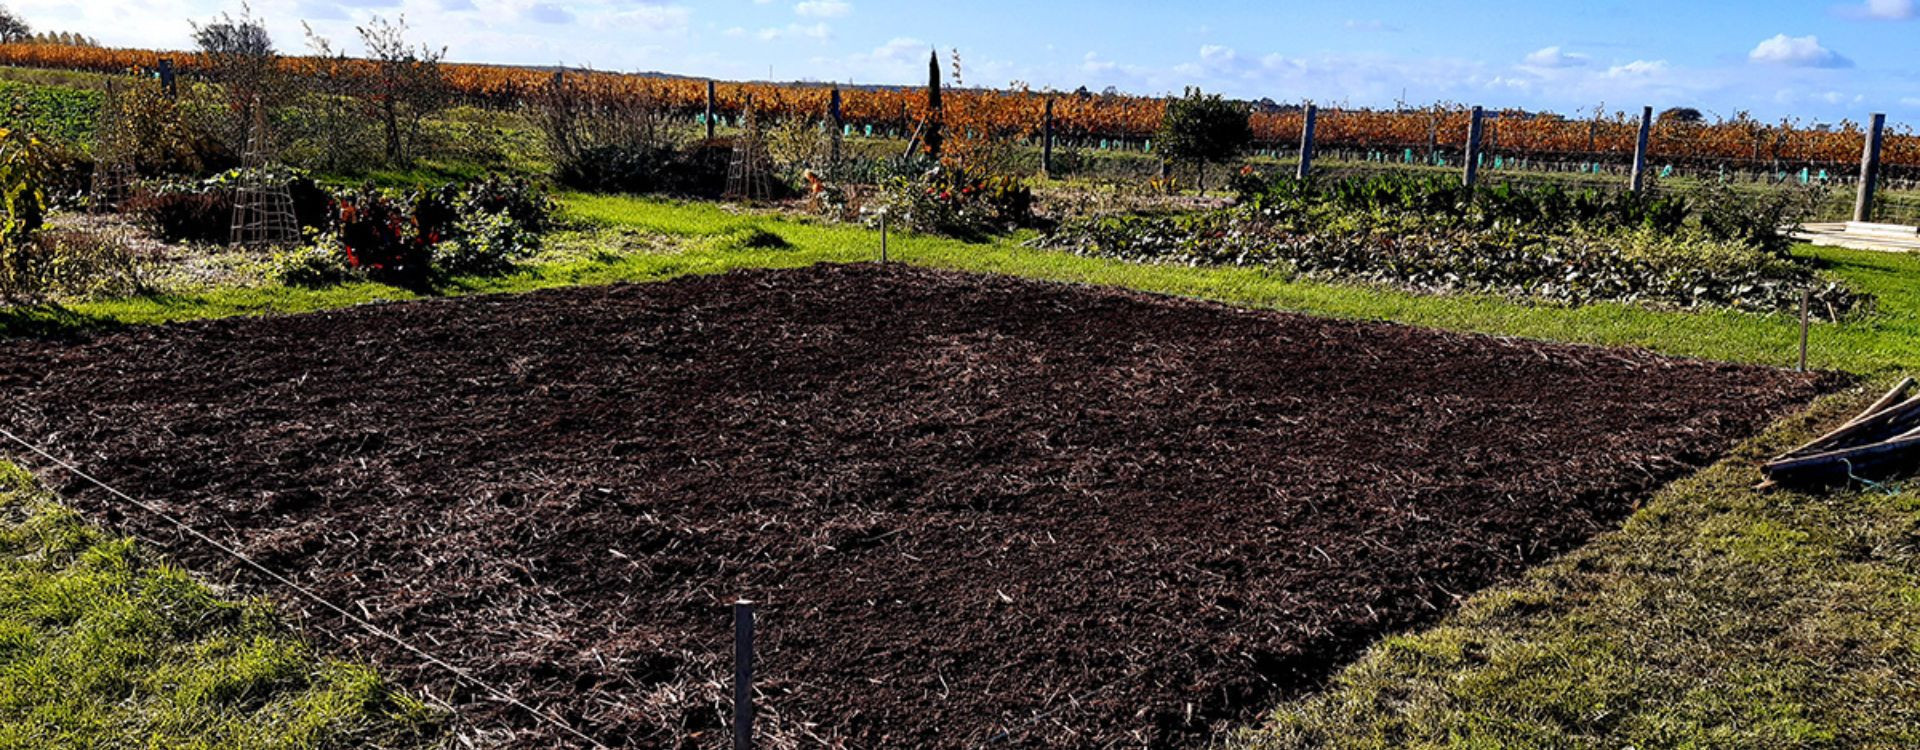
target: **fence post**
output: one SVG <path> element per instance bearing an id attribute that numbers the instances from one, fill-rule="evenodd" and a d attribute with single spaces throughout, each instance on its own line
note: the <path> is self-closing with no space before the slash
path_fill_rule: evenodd
<path id="1" fill-rule="evenodd" d="M 752 690 L 753 670 L 754 610 L 751 602 L 742 599 L 734 605 L 736 645 L 735 654 L 734 707 L 734 750 L 752 750 L 754 711 Z"/>
<path id="2" fill-rule="evenodd" d="M 1872 220 L 1876 183 L 1879 177 L 1880 159 L 1884 136 L 1885 114 L 1876 113 L 1872 116 L 1862 158 L 1859 190 L 1854 213 L 1854 221 L 1864 223 Z"/>
<path id="3" fill-rule="evenodd" d="M 1483 108 L 1479 106 L 1474 106 L 1471 111 L 1465 158 L 1464 185 L 1470 188 L 1474 187 L 1477 183 L 1481 143 L 1483 135 Z"/>
<path id="4" fill-rule="evenodd" d="M 829 116 L 832 129 L 831 140 L 830 163 L 836 171 L 840 162 L 844 130 L 844 126 L 842 94 L 839 88 L 835 86 L 831 93 L 829 108 Z"/>
<path id="5" fill-rule="evenodd" d="M 1643 110 L 1637 138 L 1630 186 L 1632 191 L 1637 193 L 1643 191 L 1646 185 L 1646 169 L 1650 138 L 1653 121 L 1653 110 L 1652 106 L 1645 106 Z"/>
<path id="6" fill-rule="evenodd" d="M 1300 181 L 1305 181 L 1310 177 L 1312 170 L 1312 164 L 1315 154 L 1315 134 L 1317 118 L 1317 105 L 1307 104 L 1305 111 L 1297 177 Z"/>
<path id="7" fill-rule="evenodd" d="M 1046 178 L 1051 179 L 1054 173 L 1053 164 L 1054 138 L 1054 101 L 1050 96 L 1045 103 L 1045 111 L 1043 125 L 1043 140 L 1042 173 Z"/>
<path id="8" fill-rule="evenodd" d="M 706 137 L 708 141 L 712 141 L 716 136 L 716 83 L 710 79 L 707 83 L 705 113 Z"/>
<path id="9" fill-rule="evenodd" d="M 161 59 L 158 63 L 158 73 L 164 94 L 169 98 L 177 97 L 176 76 L 173 59 Z"/>

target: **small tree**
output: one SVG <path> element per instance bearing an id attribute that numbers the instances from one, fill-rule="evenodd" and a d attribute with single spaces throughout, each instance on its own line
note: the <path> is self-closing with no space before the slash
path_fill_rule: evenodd
<path id="1" fill-rule="evenodd" d="M 14 43 L 27 41 L 31 38 L 32 32 L 28 24 L 9 9 L 4 6 L 0 6 L 0 43 Z"/>
<path id="2" fill-rule="evenodd" d="M 330 41 L 307 26 L 306 31 L 310 55 L 301 62 L 301 75 L 306 87 L 306 107 L 311 118 L 303 134 L 312 145 L 314 162 L 327 172 L 342 172 L 369 161 L 372 154 L 368 113 L 363 100 L 369 84 L 364 66 L 337 50 Z"/>
<path id="3" fill-rule="evenodd" d="M 278 56 L 264 23 L 252 15 L 250 7 L 243 4 L 241 16 L 237 19 L 226 13 L 205 24 L 193 23 L 195 43 L 203 55 L 209 76 L 221 85 L 225 93 L 230 116 L 221 128 L 222 139 L 235 154 L 244 153 L 248 146 L 247 140 L 256 107 L 271 108 L 281 103 L 287 87 Z"/>
<path id="4" fill-rule="evenodd" d="M 1705 119 L 1703 113 L 1698 109 L 1687 107 L 1675 107 L 1663 111 L 1659 116 L 1659 121 L 1663 123 L 1684 124 L 1701 124 Z"/>
<path id="5" fill-rule="evenodd" d="M 1188 163 L 1197 167 L 1199 187 L 1204 195 L 1206 167 L 1210 164 L 1227 162 L 1236 156 L 1252 142 L 1253 136 L 1248 108 L 1240 103 L 1226 100 L 1217 94 L 1209 95 L 1196 88 L 1188 88 L 1186 96 L 1168 101 L 1164 120 L 1156 141 L 1169 161 Z"/>
<path id="6" fill-rule="evenodd" d="M 385 135 L 387 160 L 392 164 L 404 165 L 418 149 L 425 120 L 445 106 L 447 87 L 441 66 L 446 54 L 445 48 L 435 50 L 424 45 L 415 48 L 406 38 L 407 27 L 404 17 L 392 22 L 377 16 L 367 25 L 357 28 L 370 58 L 376 65 L 376 72 L 366 91 L 377 106 Z"/>

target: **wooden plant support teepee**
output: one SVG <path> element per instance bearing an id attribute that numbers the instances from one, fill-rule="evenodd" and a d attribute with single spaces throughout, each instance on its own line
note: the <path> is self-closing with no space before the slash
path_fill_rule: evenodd
<path id="1" fill-rule="evenodd" d="M 750 204 L 772 201 L 771 183 L 772 159 L 751 97 L 746 100 L 742 123 L 742 131 L 735 141 L 724 198 Z"/>
<path id="2" fill-rule="evenodd" d="M 286 245 L 298 242 L 300 234 L 290 191 L 285 178 L 274 173 L 275 157 L 263 107 L 255 105 L 242 168 L 234 196 L 234 208 L 230 240 L 232 245 L 240 247 L 262 247 Z"/>

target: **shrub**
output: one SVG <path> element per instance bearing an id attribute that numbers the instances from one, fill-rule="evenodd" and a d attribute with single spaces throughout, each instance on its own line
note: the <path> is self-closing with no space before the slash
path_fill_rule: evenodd
<path id="1" fill-rule="evenodd" d="M 556 166 L 555 181 L 564 186 L 592 192 L 663 194 L 701 198 L 719 198 L 724 191 L 732 158 L 732 148 L 725 140 L 696 143 L 686 148 L 605 145 L 580 150 L 575 158 L 561 161 Z"/>
<path id="2" fill-rule="evenodd" d="M 162 239 L 169 242 L 199 242 L 224 244 L 230 239 L 234 208 L 232 192 L 224 188 L 210 188 L 199 183 L 161 182 L 144 185 L 121 205 L 121 210 L 136 218 Z"/>
<path id="3" fill-rule="evenodd" d="M 459 198 L 459 209 L 462 214 L 486 213 L 491 214 L 505 214 L 526 231 L 538 233 L 549 230 L 557 206 L 546 193 L 524 178 L 490 175 L 466 185 Z"/>
<path id="4" fill-rule="evenodd" d="M 44 230 L 9 253 L 8 272 L 0 275 L 0 294 L 17 299 L 39 299 L 63 297 L 114 297 L 137 293 L 145 289 L 145 280 L 156 259 L 140 250 L 124 228 L 115 226 L 87 227 L 59 226 Z"/>
<path id="5" fill-rule="evenodd" d="M 162 239 L 171 242 L 200 242 L 225 245 L 231 238 L 236 190 L 249 175 L 246 171 L 235 169 L 201 181 L 157 181 L 143 184 L 121 206 L 122 211 L 133 216 Z M 299 171 L 272 170 L 264 178 L 284 182 L 293 201 L 294 215 L 302 230 L 324 228 L 329 218 L 331 196 L 310 177 Z"/>
<path id="6" fill-rule="evenodd" d="M 347 265 L 343 249 L 337 246 L 337 237 L 326 237 L 312 245 L 277 254 L 274 259 L 275 277 L 286 285 L 314 288 L 329 286 L 351 280 L 356 276 L 355 270 Z"/>
<path id="7" fill-rule="evenodd" d="M 541 245 L 540 235 L 515 219 L 508 213 L 475 212 L 460 218 L 454 238 L 434 246 L 432 255 L 434 271 L 449 275 L 498 275 L 510 271 L 516 261 L 537 252 Z"/>
<path id="8" fill-rule="evenodd" d="M 554 205 L 548 196 L 524 181 L 489 176 L 466 185 L 452 184 L 406 192 L 382 191 L 369 186 L 337 196 L 327 230 L 320 237 L 319 247 L 338 256 L 342 267 L 391 282 L 413 285 L 426 282 L 434 274 L 497 274 L 511 269 L 513 263 L 539 250 L 541 233 L 551 226 Z M 282 277 L 316 285 L 337 277 L 313 257 L 286 257 Z"/>
<path id="9" fill-rule="evenodd" d="M 1790 236 L 1817 210 L 1820 196 L 1817 188 L 1800 189 L 1784 188 L 1756 192 L 1741 191 L 1724 182 L 1704 186 L 1696 193 L 1701 229 L 1716 239 L 1746 243 L 1778 256 L 1787 257 L 1794 241 Z"/>
<path id="10" fill-rule="evenodd" d="M 410 283 L 424 280 L 429 269 L 432 245 L 439 238 L 431 233 L 423 234 L 416 219 L 416 209 L 421 202 L 413 196 L 395 195 L 368 186 L 336 197 L 331 223 L 331 241 L 336 243 L 348 266 L 386 280 Z"/>
<path id="11" fill-rule="evenodd" d="M 46 208 L 44 151 L 40 141 L 20 131 L 0 128 L 0 252 L 20 246 L 32 237 L 44 224 Z"/>
<path id="12" fill-rule="evenodd" d="M 915 178 L 896 178 L 887 186 L 883 202 L 890 215 L 901 225 L 916 231 L 962 237 L 977 237 L 1034 225 L 1032 190 L 1018 178 L 975 174 L 967 170 L 936 167 Z"/>

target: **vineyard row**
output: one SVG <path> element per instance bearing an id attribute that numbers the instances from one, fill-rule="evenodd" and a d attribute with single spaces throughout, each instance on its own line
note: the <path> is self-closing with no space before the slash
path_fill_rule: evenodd
<path id="1" fill-rule="evenodd" d="M 1000 138 L 1030 139 L 1041 131 L 1048 100 L 1053 102 L 1055 135 L 1081 140 L 1150 141 L 1162 120 L 1166 102 L 1156 98 L 1015 91 L 962 90 L 947 92 L 943 117 L 949 128 Z M 1861 125 L 1848 121 L 1832 127 L 1811 127 L 1791 119 L 1769 124 L 1743 114 L 1711 124 L 1662 120 L 1653 130 L 1650 151 L 1671 164 L 1847 165 L 1859 161 L 1865 138 Z M 1580 119 L 1511 111 L 1490 114 L 1487 149 L 1507 154 L 1548 159 L 1618 159 L 1632 156 L 1638 125 L 1626 112 Z M 1469 115 L 1466 106 L 1440 106 L 1415 110 L 1321 109 L 1316 138 L 1323 149 L 1455 151 L 1464 145 Z M 195 76 L 207 67 L 194 53 L 35 44 L 0 45 L 0 65 L 108 73 L 151 72 L 168 59 L 182 75 Z M 454 93 L 468 103 L 494 107 L 514 107 L 554 83 L 555 73 L 536 69 L 472 64 L 445 64 L 441 68 Z M 569 72 L 566 85 L 590 86 L 615 96 L 647 98 L 668 112 L 693 118 L 707 109 L 706 81 L 625 74 Z M 827 86 L 726 83 L 717 85 L 715 107 L 722 116 L 737 117 L 750 99 L 759 113 L 776 117 L 826 117 L 832 92 Z M 927 116 L 927 96 L 921 88 L 863 88 L 842 93 L 842 122 L 857 128 L 906 132 Z M 1255 139 L 1268 146 L 1298 142 L 1305 116 L 1295 108 L 1253 113 Z M 1893 129 L 1886 138 L 1882 163 L 1895 167 L 1920 167 L 1920 138 L 1907 129 Z M 339 61 L 287 57 L 286 68 L 296 74 Z M 352 60 L 345 63 L 371 70 L 371 62 Z"/>

